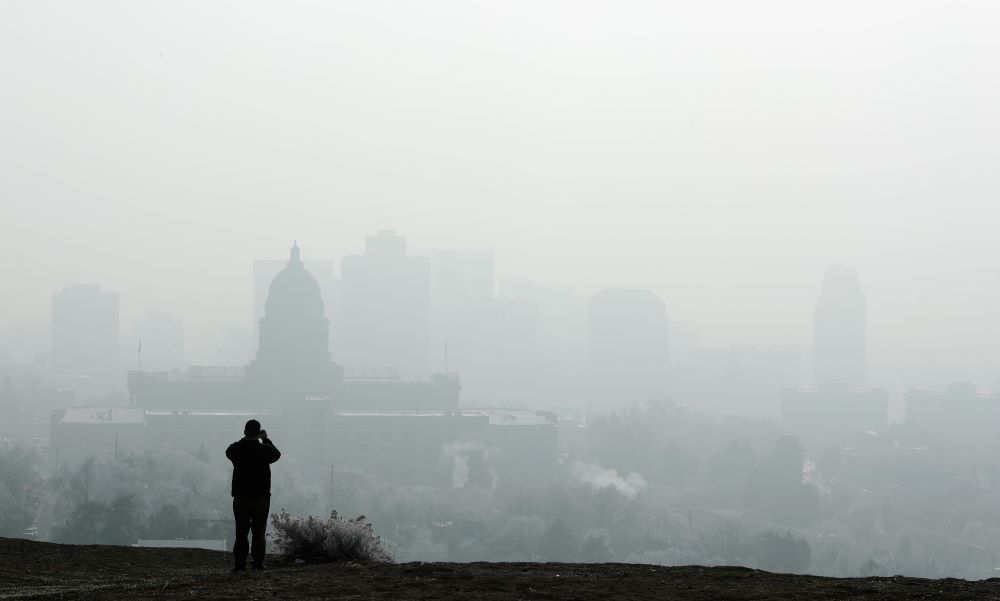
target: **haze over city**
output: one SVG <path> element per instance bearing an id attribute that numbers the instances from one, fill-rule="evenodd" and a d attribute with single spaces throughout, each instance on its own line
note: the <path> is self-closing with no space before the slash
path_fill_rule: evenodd
<path id="1" fill-rule="evenodd" d="M 361 250 L 363 236 L 386 226 L 406 235 L 414 249 L 471 248 L 495 251 L 499 276 L 525 277 L 590 293 L 606 287 L 648 287 L 664 298 L 671 318 L 696 328 L 708 345 L 807 344 L 811 304 L 826 266 L 852 264 L 862 275 L 869 301 L 871 359 L 890 368 L 950 361 L 952 377 L 970 377 L 959 368 L 997 360 L 998 249 L 990 220 L 978 218 L 997 190 L 989 168 L 995 160 L 997 74 L 982 68 L 999 50 L 991 25 L 998 9 L 987 3 L 961 4 L 943 14 L 918 1 L 804 6 L 793 2 L 731 3 L 715 7 L 675 3 L 496 4 L 288 3 L 279 7 L 257 3 L 131 7 L 108 3 L 67 6 L 35 2 L 8 4 L 0 38 L 5 86 L 3 174 L 7 226 L 3 237 L 4 325 L 45 320 L 48 294 L 69 282 L 94 282 L 119 291 L 125 321 L 154 308 L 184 317 L 190 358 L 209 361 L 220 321 L 247 322 L 250 261 L 281 257 L 292 239 L 302 240 L 309 258 L 335 260 Z"/>
<path id="2" fill-rule="evenodd" d="M 52 542 L 233 549 L 229 442 L 277 446 L 272 508 L 294 516 L 366 514 L 398 561 L 563 561 L 728 565 L 833 576 L 911 575 L 986 578 L 999 569 L 1000 521 L 993 508 L 1000 493 L 1000 242 L 995 224 L 1000 131 L 999 6 L 988 2 L 521 2 L 336 2 L 64 3 L 7 1 L 0 14 L 0 534 Z"/>

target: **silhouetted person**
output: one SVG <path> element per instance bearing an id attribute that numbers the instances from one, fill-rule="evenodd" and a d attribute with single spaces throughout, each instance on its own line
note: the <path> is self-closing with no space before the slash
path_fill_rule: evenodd
<path id="1" fill-rule="evenodd" d="M 230 445 L 226 451 L 227 458 L 231 460 L 234 466 L 232 481 L 233 508 L 236 530 L 234 547 L 235 571 L 246 571 L 248 552 L 252 553 L 254 570 L 262 570 L 265 551 L 265 533 L 269 514 L 271 477 L 270 464 L 280 459 L 280 454 L 257 420 L 251 419 L 245 425 L 244 438 Z M 252 531 L 252 549 L 248 542 L 248 535 Z"/>

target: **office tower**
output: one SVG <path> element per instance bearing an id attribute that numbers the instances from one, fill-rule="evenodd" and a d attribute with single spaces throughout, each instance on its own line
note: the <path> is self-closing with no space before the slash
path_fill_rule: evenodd
<path id="1" fill-rule="evenodd" d="M 342 360 L 346 376 L 365 373 L 398 374 L 406 378 L 423 377 L 429 369 L 430 271 L 426 258 L 407 256 L 406 239 L 387 229 L 366 238 L 365 254 L 343 257 L 341 275 Z"/>
<path id="2" fill-rule="evenodd" d="M 473 299 L 492 298 L 494 294 L 494 282 L 495 278 L 494 255 L 492 251 L 458 250 L 441 250 L 432 253 L 431 262 L 432 294 L 433 298 L 457 302 Z"/>
<path id="3" fill-rule="evenodd" d="M 669 369 L 668 342 L 668 322 L 664 304 L 660 298 L 650 290 L 638 289 L 606 289 L 595 295 L 590 301 L 588 348 L 589 362 L 590 396 L 595 410 L 621 409 L 632 403 L 640 403 L 653 399 L 661 399 L 667 394 Z"/>
<path id="4" fill-rule="evenodd" d="M 844 381 L 850 389 L 860 389 L 866 386 L 866 313 L 865 298 L 858 274 L 854 268 L 842 266 L 828 268 L 825 273 L 820 294 L 815 307 L 813 348 L 814 362 L 814 384 L 819 387 L 829 380 Z"/>
<path id="5" fill-rule="evenodd" d="M 430 263 L 431 282 L 430 319 L 430 369 L 435 372 L 455 368 L 446 364 L 446 349 L 451 341 L 453 349 L 458 329 L 457 319 L 470 303 L 494 298 L 494 257 L 492 251 L 454 250 L 443 250 L 432 253 Z"/>
<path id="6" fill-rule="evenodd" d="M 522 278 L 506 278 L 500 281 L 500 297 L 507 299 L 519 299 L 529 301 L 537 307 L 538 321 L 538 338 L 539 352 L 549 361 L 560 366 L 561 370 L 568 372 L 582 372 L 586 362 L 587 352 L 588 312 L 589 298 L 572 289 L 549 285 Z"/>
<path id="7" fill-rule="evenodd" d="M 455 333 L 449 342 L 450 356 L 450 369 L 461 375 L 464 396 L 472 403 L 505 406 L 536 401 L 541 391 L 538 380 L 550 376 L 540 372 L 538 348 L 538 320 L 537 307 L 531 302 L 518 299 L 480 299 L 470 301 L 459 308 L 455 317 Z"/>
<path id="8" fill-rule="evenodd" d="M 499 282 L 499 295 L 502 300 L 525 300 L 535 307 L 537 315 L 537 342 L 539 361 L 539 373 L 533 381 L 539 399 L 531 402 L 537 406 L 562 411 L 584 411 L 586 406 L 580 400 L 587 398 L 588 383 L 587 376 L 588 314 L 590 298 L 569 288 L 559 287 L 521 278 L 505 278 Z"/>
<path id="9" fill-rule="evenodd" d="M 110 381 L 117 369 L 119 338 L 119 298 L 116 292 L 103 290 L 97 285 L 74 285 L 52 294 L 52 368 L 55 373 L 85 375 L 100 381 Z"/>
<path id="10" fill-rule="evenodd" d="M 781 394 L 782 404 L 782 424 L 787 431 L 821 447 L 825 444 L 835 443 L 841 437 L 848 434 L 858 434 L 871 430 L 885 430 L 888 422 L 888 395 L 884 389 L 849 390 L 846 381 L 830 379 L 814 390 L 783 389 Z"/>

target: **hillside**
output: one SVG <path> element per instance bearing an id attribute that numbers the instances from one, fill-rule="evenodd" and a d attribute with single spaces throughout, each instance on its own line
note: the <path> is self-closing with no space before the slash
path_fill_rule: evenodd
<path id="1" fill-rule="evenodd" d="M 742 568 L 668 567 L 614 564 L 489 564 L 417 563 L 390 565 L 326 565 L 275 567 L 259 577 L 231 575 L 228 553 L 178 549 L 147 549 L 105 546 L 70 546 L 0 538 L 0 599 L 187 599 L 210 600 L 233 599 L 474 599 L 481 600 L 518 599 L 627 599 L 692 600 L 871 599 L 1000 600 L 1000 581 L 929 580 L 910 578 L 873 578 L 839 579 L 774 574 Z"/>

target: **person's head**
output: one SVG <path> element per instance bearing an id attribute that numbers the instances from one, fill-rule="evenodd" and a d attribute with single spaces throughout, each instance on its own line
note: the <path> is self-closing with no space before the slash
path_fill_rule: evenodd
<path id="1" fill-rule="evenodd" d="M 246 423 L 244 430 L 245 436 L 253 438 L 258 437 L 261 431 L 261 425 L 258 420 L 253 419 L 249 419 Z"/>

